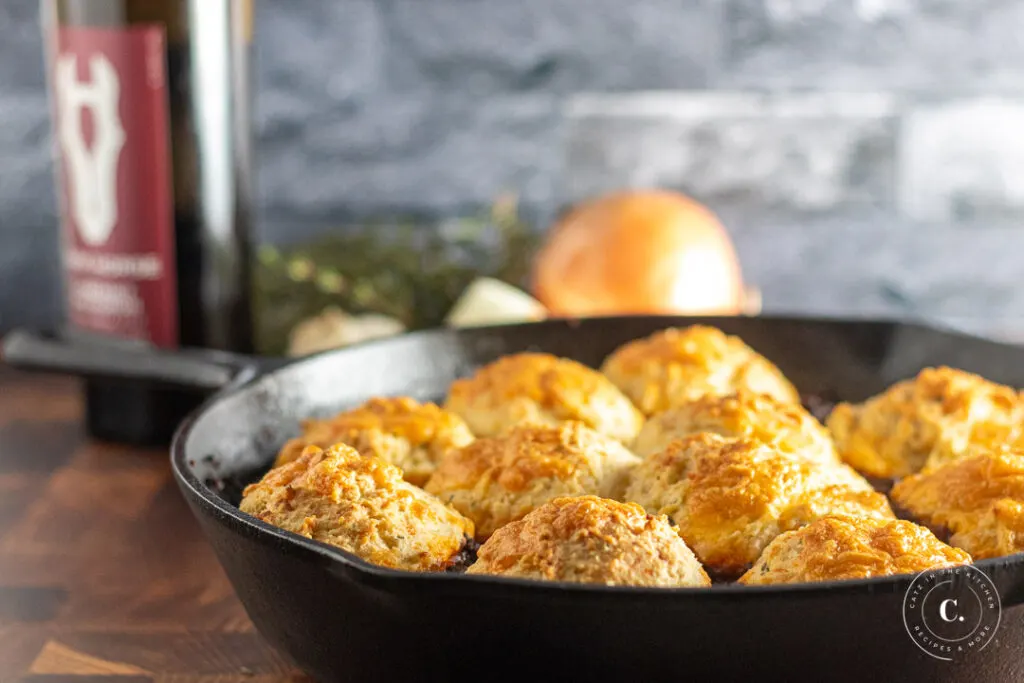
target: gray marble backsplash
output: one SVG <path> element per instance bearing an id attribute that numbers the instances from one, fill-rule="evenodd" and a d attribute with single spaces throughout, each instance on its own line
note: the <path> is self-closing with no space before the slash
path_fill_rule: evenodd
<path id="1" fill-rule="evenodd" d="M 279 243 L 302 239 L 354 216 L 409 212 L 444 215 L 473 211 L 506 191 L 516 192 L 541 221 L 567 203 L 604 190 L 629 186 L 665 186 L 688 192 L 720 213 L 737 244 L 747 279 L 762 290 L 765 311 L 925 317 L 1006 336 L 1024 328 L 1024 47 L 1024 0 L 547 0 L 257 0 L 257 136 L 259 238 Z M 47 324 L 60 316 L 48 111 L 43 81 L 37 0 L 4 0 L 0 5 L 0 329 L 23 323 Z"/>

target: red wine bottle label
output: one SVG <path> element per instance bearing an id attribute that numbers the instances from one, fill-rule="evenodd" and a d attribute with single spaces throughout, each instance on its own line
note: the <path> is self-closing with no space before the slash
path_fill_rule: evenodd
<path id="1" fill-rule="evenodd" d="M 165 31 L 160 25 L 124 28 L 58 28 L 52 70 L 56 139 L 59 147 L 63 246 L 68 315 L 72 326 L 92 332 L 146 341 L 170 348 L 178 344 L 178 308 L 174 245 L 174 228 Z"/>

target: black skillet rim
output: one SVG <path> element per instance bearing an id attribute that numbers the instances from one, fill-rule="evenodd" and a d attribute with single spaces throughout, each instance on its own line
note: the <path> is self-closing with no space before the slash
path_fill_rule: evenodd
<path id="1" fill-rule="evenodd" d="M 186 444 L 194 426 L 212 406 L 249 389 L 257 383 L 293 365 L 311 362 L 323 356 L 337 354 L 398 339 L 411 340 L 441 336 L 463 331 L 442 328 L 411 332 L 384 340 L 370 341 L 297 359 L 264 373 L 253 367 L 242 371 L 229 385 L 205 401 L 184 420 L 175 433 L 171 446 L 172 472 L 183 492 L 219 520 L 263 542 L 277 551 L 301 551 L 309 558 L 327 565 L 339 564 L 350 570 L 365 583 L 413 589 L 418 585 L 435 590 L 443 589 L 521 591 L 534 597 L 556 598 L 578 595 L 604 598 L 661 598 L 691 599 L 755 596 L 771 597 L 802 596 L 848 592 L 883 593 L 905 592 L 917 574 L 777 585 L 753 586 L 734 584 L 719 584 L 708 587 L 686 587 L 668 588 L 585 584 L 454 573 L 419 573 L 377 566 L 339 548 L 286 531 L 242 512 L 219 497 L 193 473 L 188 464 Z M 908 326 L 985 341 L 1010 348 L 1017 347 L 953 329 L 944 329 L 922 321 L 873 318 L 853 318 L 814 316 L 758 316 L 764 319 L 782 322 L 873 323 Z M 971 564 L 991 576 L 1012 566 L 1024 568 L 1024 551 L 1013 555 L 982 560 Z M 565 319 L 552 318 L 536 323 L 521 323 L 490 327 L 490 331 L 548 324 L 578 324 L 595 318 Z M 605 316 L 604 320 L 653 316 Z M 665 316 L 667 322 L 684 316 Z"/>

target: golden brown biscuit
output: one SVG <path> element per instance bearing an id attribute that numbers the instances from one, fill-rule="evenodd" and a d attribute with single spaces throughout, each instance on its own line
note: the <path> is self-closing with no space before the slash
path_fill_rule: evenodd
<path id="1" fill-rule="evenodd" d="M 472 523 L 434 497 L 403 480 L 400 470 L 378 458 L 362 456 L 348 445 L 338 444 L 326 450 L 309 446 L 298 459 L 271 470 L 259 482 L 246 487 L 239 509 L 268 523 L 315 540 L 337 546 L 373 564 L 412 571 L 442 571 L 454 562 L 474 529 Z"/>
<path id="2" fill-rule="evenodd" d="M 945 367 L 923 369 L 915 378 L 897 383 L 884 392 L 859 405 L 839 404 L 826 421 L 842 458 L 861 472 L 871 477 L 896 479 L 965 455 L 974 447 L 991 448 L 1020 441 L 1022 420 L 1024 416 L 1018 394 L 1011 388 L 990 382 L 977 375 Z"/>
<path id="3" fill-rule="evenodd" d="M 575 421 L 551 427 L 525 425 L 513 428 L 500 437 L 478 439 L 464 448 L 448 453 L 425 488 L 475 522 L 478 540 L 486 539 L 499 528 L 522 517 L 547 502 L 560 497 L 593 494 L 608 498 L 617 498 L 621 495 L 629 469 L 640 460 L 620 443 Z"/>
<path id="4" fill-rule="evenodd" d="M 641 430 L 633 446 L 633 451 L 641 458 L 663 450 L 672 440 L 702 432 L 712 432 L 723 436 L 752 438 L 794 455 L 825 464 L 841 464 L 828 430 L 798 404 L 780 402 L 770 396 L 742 390 L 725 396 L 707 395 L 689 400 L 651 417 Z"/>
<path id="5" fill-rule="evenodd" d="M 641 506 L 590 496 L 550 500 L 524 517 L 497 530 L 478 552 L 478 560 L 467 572 L 471 574 L 488 574 L 531 579 L 615 585 L 673 587 L 710 585 L 710 580 L 692 552 L 669 524 L 667 518 L 647 515 Z"/>
<path id="6" fill-rule="evenodd" d="M 953 545 L 968 550 L 973 548 L 978 550 L 978 559 L 1004 556 L 1024 552 L 1024 503 L 1018 500 L 1002 499 L 992 504 L 986 513 L 980 517 L 974 527 L 953 535 L 950 540 Z"/>
<path id="7" fill-rule="evenodd" d="M 739 579 L 740 583 L 751 585 L 779 584 L 865 578 L 922 572 L 928 570 L 967 564 L 971 562 L 970 554 L 944 544 L 926 528 L 907 521 L 870 518 L 825 517 L 799 529 L 781 534 L 770 543 L 751 569 Z"/>
<path id="8" fill-rule="evenodd" d="M 406 480 L 421 487 L 433 472 L 437 463 L 448 450 L 466 445 L 474 439 L 468 427 L 458 416 L 431 403 L 422 403 L 407 397 L 390 398 L 372 398 L 361 406 L 327 419 L 303 421 L 303 435 L 287 442 L 278 455 L 275 467 L 297 459 L 308 444 L 326 448 L 337 443 L 344 443 L 354 448 L 365 456 L 376 456 L 400 468 Z"/>
<path id="9" fill-rule="evenodd" d="M 497 436 L 510 427 L 520 424 L 555 425 L 567 421 L 579 421 L 601 433 L 626 443 L 631 443 L 642 425 L 643 418 L 629 400 L 602 374 L 577 362 L 542 353 L 521 353 L 503 357 L 481 368 L 471 377 L 458 380 L 451 385 L 445 408 L 461 416 L 476 436 Z"/>
<path id="10" fill-rule="evenodd" d="M 891 492 L 892 500 L 919 521 L 935 529 L 952 532 L 951 544 L 966 550 L 977 559 L 1008 555 L 1024 551 L 1024 453 L 1008 451 L 982 453 L 946 463 L 932 470 L 907 477 L 896 484 Z"/>
<path id="11" fill-rule="evenodd" d="M 797 529 L 825 516 L 842 516 L 858 518 L 893 519 L 895 515 L 887 498 L 882 494 L 869 489 L 852 488 L 848 485 L 834 485 L 807 493 L 796 503 L 787 508 L 779 517 L 779 527 L 785 530 Z"/>
<path id="12" fill-rule="evenodd" d="M 716 328 L 696 325 L 683 329 L 671 328 L 623 345 L 607 358 L 602 367 L 602 372 L 631 399 L 644 414 L 649 416 L 707 394 L 726 395 L 742 389 L 755 393 L 766 393 L 781 402 L 799 403 L 799 394 L 778 368 L 735 336 L 728 336 Z"/>
<path id="13" fill-rule="evenodd" d="M 633 470 L 624 498 L 642 504 L 649 513 L 668 515 L 677 524 L 679 532 L 707 569 L 723 577 L 738 576 L 756 559 L 771 540 L 782 532 L 836 511 L 863 516 L 892 518 L 893 514 L 884 496 L 864 488 L 863 480 L 838 467 L 825 466 L 781 452 L 760 442 L 749 439 L 728 439 L 712 433 L 703 433 L 672 442 L 665 451 L 650 456 Z"/>

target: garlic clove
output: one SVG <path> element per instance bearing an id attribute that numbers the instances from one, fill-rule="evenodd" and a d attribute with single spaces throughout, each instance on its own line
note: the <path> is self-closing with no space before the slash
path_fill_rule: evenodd
<path id="1" fill-rule="evenodd" d="M 346 346 L 356 343 L 395 335 L 405 331 L 405 327 L 399 320 L 380 314 L 366 314 L 353 316 L 334 306 L 324 309 L 319 315 L 303 320 L 293 328 L 289 337 L 288 356 L 299 357 Z"/>
<path id="2" fill-rule="evenodd" d="M 542 320 L 548 316 L 547 309 L 538 301 L 518 288 L 493 278 L 478 278 L 467 287 L 451 310 L 446 318 L 446 324 L 453 327 L 467 327 Z"/>

